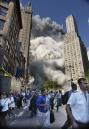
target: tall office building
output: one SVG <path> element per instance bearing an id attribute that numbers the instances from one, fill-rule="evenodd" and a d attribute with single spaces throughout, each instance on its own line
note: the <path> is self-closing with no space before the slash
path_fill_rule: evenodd
<path id="1" fill-rule="evenodd" d="M 64 43 L 64 49 L 65 65 L 65 74 L 75 81 L 76 80 L 80 77 L 84 77 L 86 72 L 88 68 L 88 60 L 86 48 L 84 45 L 84 44 L 79 35 L 75 19 L 72 15 L 68 16 L 66 19 L 66 23 L 67 33 L 65 34 Z"/>
<path id="2" fill-rule="evenodd" d="M 24 66 L 25 61 L 23 56 L 19 49 L 20 45 L 18 42 L 19 34 L 19 32 L 22 27 L 21 13 L 20 8 L 20 4 L 19 0 L 0 0 L 0 91 L 8 92 L 11 90 L 9 89 L 16 90 L 20 90 L 21 82 L 16 80 L 17 77 L 21 77 L 22 75 L 22 71 L 25 71 L 23 70 L 22 70 Z M 19 69 L 19 70 L 17 69 L 18 67 Z"/>
<path id="3" fill-rule="evenodd" d="M 19 37 L 19 42 L 21 42 L 22 46 L 21 50 L 22 50 L 23 53 L 26 60 L 25 67 L 25 76 L 26 82 L 28 82 L 29 74 L 29 58 L 30 44 L 31 31 L 32 25 L 32 7 L 31 3 L 29 4 L 23 9 L 21 9 L 22 22 L 23 28 L 20 32 Z"/>
<path id="4" fill-rule="evenodd" d="M 22 27 L 21 15 L 20 8 L 20 4 L 19 0 L 0 0 L 0 57 L 3 57 L 0 60 L 0 68 L 2 68 L 6 71 L 12 74 L 12 76 L 15 75 L 16 71 L 17 54 L 17 50 L 18 42 L 19 32 Z"/>

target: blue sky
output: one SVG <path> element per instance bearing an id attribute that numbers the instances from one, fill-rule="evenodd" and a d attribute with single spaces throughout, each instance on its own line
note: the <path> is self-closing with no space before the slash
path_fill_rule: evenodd
<path id="1" fill-rule="evenodd" d="M 89 48 L 89 21 L 88 23 L 89 15 L 89 0 L 20 0 L 23 5 L 25 5 L 29 2 L 27 1 L 31 1 L 33 9 L 33 15 L 37 15 L 37 14 L 41 16 L 39 17 L 49 17 L 53 20 L 57 22 L 59 24 L 63 24 L 65 28 L 65 20 L 68 15 L 73 14 L 76 20 L 78 28 L 78 30 L 82 40 L 84 41 L 85 45 L 85 46 Z"/>

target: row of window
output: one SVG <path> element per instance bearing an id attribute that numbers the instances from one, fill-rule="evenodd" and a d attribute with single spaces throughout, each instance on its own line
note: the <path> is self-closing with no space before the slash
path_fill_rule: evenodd
<path id="1" fill-rule="evenodd" d="M 10 0 L 1 0 L 1 2 L 8 4 L 9 4 Z"/>
<path id="2" fill-rule="evenodd" d="M 8 9 L 6 7 L 0 6 L 0 16 L 6 16 Z M 5 21 L 1 19 L 0 20 L 0 30 L 4 30 L 3 29 Z M 2 0 L 3 3 L 9 3 L 9 0 Z"/>
<path id="3" fill-rule="evenodd" d="M 2 6 L 0 6 L 0 15 L 2 16 L 6 16 L 8 9 Z"/>

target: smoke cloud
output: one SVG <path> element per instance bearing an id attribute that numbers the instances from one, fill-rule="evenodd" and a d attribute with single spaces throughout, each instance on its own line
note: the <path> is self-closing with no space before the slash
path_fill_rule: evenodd
<path id="1" fill-rule="evenodd" d="M 32 27 L 33 25 L 32 31 L 32 35 L 33 39 L 35 37 L 45 36 L 43 37 L 49 36 L 58 41 L 62 40 L 64 32 L 63 29 L 63 25 L 61 25 L 57 24 L 54 20 L 53 22 L 50 17 L 44 18 L 40 18 L 40 16 L 39 15 L 35 15 L 34 17 L 33 15 L 33 21 L 32 25 L 33 23 Z"/>
<path id="2" fill-rule="evenodd" d="M 64 61 L 63 44 L 63 39 L 64 35 L 63 26 L 62 26 L 51 20 L 51 18 L 40 18 L 40 16 L 38 15 L 34 16 L 33 17 L 33 26 L 32 31 L 31 42 L 30 51 L 32 55 L 32 60 L 30 64 L 30 73 L 34 78 L 34 85 L 38 86 L 39 87 L 45 82 L 43 81 L 51 80 L 56 81 L 59 85 L 63 85 L 65 81 L 65 76 L 63 72 L 64 68 Z"/>

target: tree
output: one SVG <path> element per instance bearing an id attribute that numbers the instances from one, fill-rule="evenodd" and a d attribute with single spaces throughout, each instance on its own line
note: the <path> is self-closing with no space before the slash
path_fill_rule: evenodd
<path id="1" fill-rule="evenodd" d="M 44 88 L 48 90 L 61 88 L 61 85 L 58 85 L 56 81 L 48 80 L 50 81 L 46 81 L 43 86 Z"/>
<path id="2" fill-rule="evenodd" d="M 85 77 L 86 75 L 86 77 L 89 82 L 89 68 L 88 71 L 87 70 Z"/>

